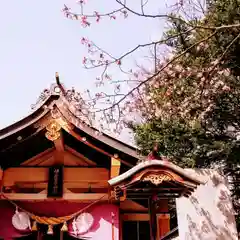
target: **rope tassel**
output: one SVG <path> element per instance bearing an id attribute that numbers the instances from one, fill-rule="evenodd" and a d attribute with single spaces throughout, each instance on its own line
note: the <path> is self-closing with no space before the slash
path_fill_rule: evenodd
<path id="1" fill-rule="evenodd" d="M 68 230 L 67 222 L 64 222 L 64 223 L 61 229 L 62 232 L 67 232 Z"/>
<path id="2" fill-rule="evenodd" d="M 31 230 L 33 231 L 37 231 L 38 230 L 37 226 L 37 222 L 35 221 L 34 220 Z"/>
<path id="3" fill-rule="evenodd" d="M 52 225 L 49 225 L 48 228 L 47 234 L 49 235 L 53 235 L 53 229 Z"/>

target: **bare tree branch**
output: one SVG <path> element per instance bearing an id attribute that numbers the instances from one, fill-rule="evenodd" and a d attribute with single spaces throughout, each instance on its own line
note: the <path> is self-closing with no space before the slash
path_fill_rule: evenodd
<path id="1" fill-rule="evenodd" d="M 75 18 L 77 21 L 78 19 L 78 17 L 84 17 L 82 16 L 89 18 L 104 17 L 108 17 L 114 15 L 116 13 L 120 12 L 124 10 L 124 7 L 118 9 L 105 13 L 100 13 L 96 12 L 93 14 L 85 14 L 83 11 L 83 7 L 81 3 L 81 13 L 79 14 L 80 13 L 76 13 L 69 11 L 72 10 L 65 5 L 64 6 L 63 11 L 69 15 L 67 17 L 71 16 Z"/>
<path id="2" fill-rule="evenodd" d="M 110 61 L 108 60 L 106 64 L 106 62 L 94 65 L 89 67 L 85 66 L 88 69 L 92 69 L 94 68 L 103 66 L 112 64 L 118 62 L 116 61 L 121 61 L 122 59 L 133 53 L 140 48 L 142 48 L 152 46 L 157 46 L 155 45 L 163 44 L 170 40 L 178 37 L 185 34 L 189 33 L 195 29 L 193 28 L 191 28 L 186 31 L 175 34 L 168 37 L 162 40 L 150 42 L 151 43 L 140 44 L 135 47 L 122 55 L 119 57 L 118 58 L 114 57 L 106 52 L 106 51 L 92 43 L 92 45 L 98 49 L 101 52 L 105 54 L 114 60 Z"/>
<path id="3" fill-rule="evenodd" d="M 184 55 L 190 50 L 201 43 L 206 41 L 213 37 L 213 36 L 217 34 L 217 31 L 216 31 L 212 33 L 212 34 L 205 38 L 199 41 L 192 45 L 181 53 L 179 54 L 171 60 L 166 63 L 162 68 L 150 77 L 143 81 L 135 87 L 132 89 L 126 94 L 118 101 L 110 107 L 107 108 L 102 110 L 96 111 L 98 112 L 105 111 L 111 109 L 113 109 L 123 101 L 137 89 L 138 89 L 143 85 L 155 78 L 157 76 L 166 68 L 172 63 Z"/>

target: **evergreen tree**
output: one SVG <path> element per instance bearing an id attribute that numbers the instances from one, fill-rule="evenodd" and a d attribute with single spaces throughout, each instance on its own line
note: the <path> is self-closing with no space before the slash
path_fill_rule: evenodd
<path id="1" fill-rule="evenodd" d="M 171 20 L 171 29 L 165 33 L 166 37 L 179 33 L 179 38 L 167 41 L 167 45 L 173 49 L 174 57 L 186 50 L 186 53 L 171 64 L 157 77 L 143 89 L 144 103 L 138 99 L 134 102 L 145 120 L 144 124 L 130 125 L 134 131 L 136 142 L 143 154 L 148 154 L 156 141 L 160 144 L 160 154 L 167 156 L 174 162 L 183 167 L 209 167 L 218 165 L 223 168 L 225 174 L 231 180 L 234 205 L 239 217 L 240 203 L 240 163 L 240 60 L 239 56 L 240 50 L 240 29 L 237 25 L 240 21 L 240 0 L 214 0 L 208 2 L 208 8 L 202 20 L 193 20 L 188 22 L 179 20 Z M 195 25 L 195 31 L 184 34 L 180 34 L 186 31 Z M 193 45 L 203 38 L 207 39 L 188 50 L 189 46 Z M 206 28 L 196 28 L 205 24 Z M 224 29 L 225 24 L 232 27 Z M 160 69 L 165 63 L 161 63 L 158 67 Z M 221 31 L 215 28 L 220 27 Z"/>

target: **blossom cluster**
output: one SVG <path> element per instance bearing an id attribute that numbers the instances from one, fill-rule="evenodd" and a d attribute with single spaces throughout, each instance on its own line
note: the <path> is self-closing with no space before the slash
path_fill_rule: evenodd
<path id="1" fill-rule="evenodd" d="M 216 97 L 223 93 L 230 93 L 232 90 L 228 82 L 230 71 L 229 69 L 222 69 L 218 66 L 216 66 L 216 62 L 212 62 L 206 67 L 200 69 L 196 66 L 184 67 L 179 61 L 171 64 L 162 71 L 142 88 L 140 94 L 134 94 L 134 105 L 127 109 L 131 111 L 137 110 L 144 118 L 156 118 L 169 119 L 177 117 L 192 120 L 200 119 L 201 120 L 214 108 Z M 214 72 L 212 70 L 214 66 Z"/>

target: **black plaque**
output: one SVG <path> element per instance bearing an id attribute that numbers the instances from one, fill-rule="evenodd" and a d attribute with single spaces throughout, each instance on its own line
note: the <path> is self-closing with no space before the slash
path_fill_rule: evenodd
<path id="1" fill-rule="evenodd" d="M 63 195 L 63 167 L 61 166 L 53 166 L 49 168 L 48 188 L 47 197 L 50 198 L 61 198 Z"/>

